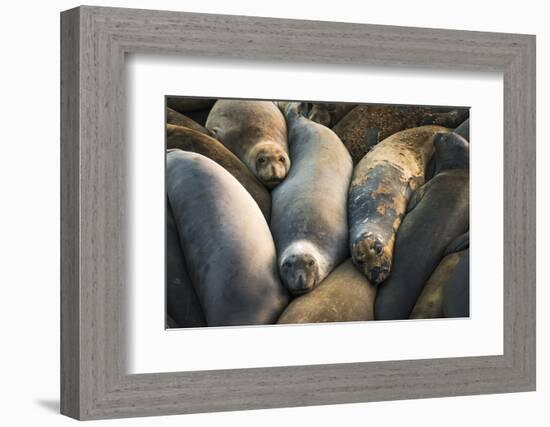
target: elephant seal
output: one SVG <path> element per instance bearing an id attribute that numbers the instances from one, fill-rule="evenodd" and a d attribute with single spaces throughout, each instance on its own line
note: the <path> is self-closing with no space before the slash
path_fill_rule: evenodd
<path id="1" fill-rule="evenodd" d="M 331 128 L 337 124 L 344 116 L 357 106 L 357 104 L 345 103 L 313 103 L 308 113 L 308 118 L 313 121 Z"/>
<path id="2" fill-rule="evenodd" d="M 191 129 L 205 134 L 211 136 L 210 132 L 205 128 L 193 120 L 186 116 L 168 107 L 166 109 L 166 123 L 172 125 L 181 126 L 186 127 Z"/>
<path id="3" fill-rule="evenodd" d="M 350 258 L 338 267 L 310 293 L 295 298 L 284 311 L 278 321 L 279 324 L 332 322 L 361 321 L 373 320 L 374 300 L 377 288 L 371 284 L 362 273 L 357 270 Z"/>
<path id="4" fill-rule="evenodd" d="M 444 257 L 430 277 L 423 289 L 411 313 L 410 319 L 440 318 L 445 317 L 443 310 L 443 298 L 445 289 L 455 270 L 459 261 L 469 246 L 469 231 L 458 238 L 448 246 L 445 252 Z"/>
<path id="5" fill-rule="evenodd" d="M 469 229 L 469 143 L 455 133 L 436 134 L 434 141 L 436 164 L 436 176 L 416 191 L 409 204 L 407 214 L 403 220 L 396 237 L 393 268 L 390 277 L 378 287 L 375 305 L 375 319 L 391 320 L 408 318 L 425 284 L 443 257 L 446 249 L 454 240 Z"/>
<path id="6" fill-rule="evenodd" d="M 371 105 L 363 104 L 355 107 L 338 122 L 333 128 L 334 132 L 338 135 L 351 154 L 354 164 L 358 164 L 372 147 L 372 143 L 368 141 L 369 132 L 377 132 L 381 141 L 398 132 L 403 130 L 431 124 L 436 125 L 441 125 L 440 121 L 446 123 L 444 127 L 456 127 L 461 121 L 452 120 L 453 114 L 449 120 L 444 120 L 449 113 L 450 107 L 432 107 L 388 105 Z"/>
<path id="7" fill-rule="evenodd" d="M 267 101 L 243 100 L 218 100 L 214 105 L 207 119 L 206 128 L 231 151 L 246 164 L 258 179 L 268 188 L 273 188 L 285 178 L 290 167 L 287 142 L 287 131 L 284 117 L 279 109 L 273 102 Z"/>
<path id="8" fill-rule="evenodd" d="M 445 317 L 469 317 L 470 313 L 469 304 L 470 293 L 469 288 L 469 248 L 461 258 L 450 279 L 445 289 L 443 299 L 443 313 Z"/>
<path id="9" fill-rule="evenodd" d="M 178 150 L 170 150 L 167 155 L 166 172 L 166 189 L 177 227 L 188 271 L 204 312 L 208 326 L 274 324 L 288 303 L 290 297 L 278 278 L 275 246 L 268 226 L 258 206 L 250 195 L 232 175 L 215 162 L 202 155 Z"/>
<path id="10" fill-rule="evenodd" d="M 300 102 L 288 105 L 285 115 L 289 132 L 289 143 L 292 166 L 286 179 L 272 191 L 272 205 L 271 230 L 277 247 L 279 269 L 282 280 L 293 295 L 309 292 L 318 284 L 338 265 L 348 257 L 348 231 L 346 213 L 347 194 L 353 166 L 349 154 L 337 136 L 328 128 L 312 121 L 302 115 Z"/>
<path id="11" fill-rule="evenodd" d="M 252 173 L 245 164 L 240 161 L 236 156 L 217 140 L 204 134 L 185 127 L 176 126 L 168 124 L 166 144 L 168 149 L 175 148 L 200 154 L 209 158 L 223 167 L 237 179 L 252 196 L 262 211 L 267 221 L 269 221 L 271 213 L 271 196 L 268 190 L 258 180 Z"/>
<path id="12" fill-rule="evenodd" d="M 433 152 L 433 138 L 436 133 L 449 131 L 441 126 L 424 126 L 398 132 L 376 145 L 359 163 L 355 168 L 349 192 L 348 203 L 348 213 L 350 232 L 350 247 L 353 260 L 356 265 L 373 284 L 378 284 L 387 278 L 391 270 L 395 235 L 399 227 L 411 195 L 424 181 L 424 175 L 427 162 Z"/>
<path id="13" fill-rule="evenodd" d="M 469 143 L 470 139 L 470 133 L 469 118 L 468 118 L 456 128 L 454 132 L 458 134 L 468 141 Z"/>
<path id="14" fill-rule="evenodd" d="M 173 323 L 169 323 L 169 327 L 178 327 L 182 328 L 191 327 L 201 327 L 206 326 L 205 318 L 198 298 L 186 268 L 185 263 L 185 259 L 181 247 L 177 229 L 172 210 L 167 200 L 166 207 L 166 304 L 167 321 L 171 319 Z"/>

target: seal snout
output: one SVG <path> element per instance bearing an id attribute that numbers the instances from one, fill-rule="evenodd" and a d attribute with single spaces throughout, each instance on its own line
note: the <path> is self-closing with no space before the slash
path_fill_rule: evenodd
<path id="1" fill-rule="evenodd" d="M 373 284 L 378 284 L 382 282 L 389 276 L 391 269 L 391 253 L 388 257 L 388 249 L 386 245 L 379 236 L 370 232 L 360 236 L 352 245 L 352 257 L 355 264 Z"/>
<path id="2" fill-rule="evenodd" d="M 293 254 L 286 257 L 283 261 L 280 268 L 281 276 L 282 281 L 293 295 L 300 295 L 310 292 L 317 284 L 319 276 L 319 266 L 317 261 L 312 255 L 306 254 Z"/>

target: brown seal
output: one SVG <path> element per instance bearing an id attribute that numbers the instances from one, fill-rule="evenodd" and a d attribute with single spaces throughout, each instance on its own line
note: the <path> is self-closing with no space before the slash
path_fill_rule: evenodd
<path id="1" fill-rule="evenodd" d="M 350 232 L 350 246 L 352 258 L 357 266 L 373 284 L 378 284 L 387 278 L 391 270 L 395 236 L 406 210 L 407 204 L 413 192 L 424 183 L 424 177 L 426 166 L 433 152 L 433 136 L 439 132 L 447 132 L 447 129 L 440 126 L 423 126 L 402 131 L 392 135 L 374 147 L 355 167 L 348 197 L 348 213 Z"/>
<path id="2" fill-rule="evenodd" d="M 333 127 L 334 132 L 338 135 L 351 154 L 354 164 L 359 162 L 378 140 L 381 141 L 398 132 L 407 129 L 430 124 L 453 128 L 464 120 L 464 115 L 468 113 L 468 109 L 461 109 L 459 113 L 449 107 L 432 107 L 388 105 L 372 105 L 362 104 L 354 108 Z M 369 138 L 370 135 L 378 135 L 378 138 Z"/>
<path id="3" fill-rule="evenodd" d="M 274 102 L 266 101 L 244 100 L 218 100 L 211 110 L 206 123 L 206 128 L 233 153 L 244 162 L 259 180 L 270 189 L 281 182 L 286 176 L 290 167 L 290 160 L 288 154 L 286 120 Z"/>
<path id="4" fill-rule="evenodd" d="M 281 324 L 358 321 L 374 320 L 373 309 L 376 289 L 361 272 L 357 270 L 350 258 L 338 267 L 310 293 L 295 298 L 284 311 L 277 322 Z"/>
<path id="5" fill-rule="evenodd" d="M 269 192 L 265 187 L 239 159 L 221 143 L 215 139 L 204 134 L 188 128 L 172 125 L 167 125 L 167 149 L 174 148 L 201 154 L 213 160 L 224 168 L 235 177 L 252 196 L 262 211 L 267 221 L 269 221 L 271 213 L 271 196 Z"/>
<path id="6" fill-rule="evenodd" d="M 166 124 L 169 124 L 173 125 L 186 127 L 205 134 L 211 136 L 210 132 L 205 128 L 198 123 L 183 114 L 176 111 L 166 106 Z"/>

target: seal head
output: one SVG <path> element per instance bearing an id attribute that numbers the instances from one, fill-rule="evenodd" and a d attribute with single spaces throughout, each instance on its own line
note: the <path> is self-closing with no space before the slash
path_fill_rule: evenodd
<path id="1" fill-rule="evenodd" d="M 353 260 L 357 268 L 364 273 L 367 278 L 374 284 L 380 283 L 387 279 L 391 271 L 393 248 L 394 244 L 393 237 L 388 241 L 372 231 L 368 231 L 362 235 L 352 243 L 351 250 L 353 254 Z"/>
<path id="2" fill-rule="evenodd" d="M 273 188 L 285 179 L 290 167 L 290 160 L 286 151 L 284 150 L 277 144 L 269 142 L 262 142 L 253 147 L 250 157 L 253 162 L 252 169 L 255 174 L 267 188 Z"/>
<path id="3" fill-rule="evenodd" d="M 318 250 L 313 245 L 306 241 L 301 241 L 290 245 L 284 252 L 280 259 L 280 263 L 279 268 L 281 279 L 291 294 L 295 295 L 301 295 L 312 291 L 319 283 L 322 276 L 323 266 Z"/>

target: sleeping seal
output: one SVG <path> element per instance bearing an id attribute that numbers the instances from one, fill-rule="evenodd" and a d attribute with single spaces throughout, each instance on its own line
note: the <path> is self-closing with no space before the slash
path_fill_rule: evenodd
<path id="1" fill-rule="evenodd" d="M 373 311 L 376 289 L 361 272 L 357 270 L 350 258 L 338 267 L 310 293 L 295 298 L 284 311 L 278 321 L 279 324 L 361 321 L 374 320 Z"/>
<path id="2" fill-rule="evenodd" d="M 436 166 L 435 177 L 417 190 L 409 204 L 407 213 L 398 231 L 395 245 L 394 264 L 390 277 L 378 287 L 375 305 L 375 319 L 395 320 L 394 319 L 408 319 L 424 285 L 443 257 L 446 249 L 454 240 L 469 229 L 469 143 L 458 135 L 453 133 L 437 134 L 434 139 Z"/>
<path id="3" fill-rule="evenodd" d="M 177 126 L 168 124 L 166 128 L 167 132 L 166 144 L 168 149 L 175 148 L 200 154 L 209 158 L 223 167 L 237 179 L 252 196 L 262 211 L 267 221 L 269 221 L 271 213 L 271 196 L 269 192 L 258 180 L 247 167 L 230 151 L 225 146 L 215 139 L 204 134 L 185 127 Z"/>
<path id="4" fill-rule="evenodd" d="M 250 195 L 232 175 L 215 162 L 199 154 L 176 150 L 170 150 L 167 155 L 166 174 L 166 187 L 169 200 L 173 210 L 188 271 L 202 306 L 208 326 L 243 325 L 253 325 L 275 323 L 290 298 L 278 277 L 276 252 L 269 228 L 258 206 Z"/>
<path id="5" fill-rule="evenodd" d="M 424 126 L 398 132 L 376 145 L 355 167 L 349 193 L 348 206 L 348 214 L 350 230 L 350 247 L 353 260 L 356 265 L 373 284 L 379 284 L 388 277 L 391 269 L 395 235 L 403 217 L 410 197 L 416 188 L 423 184 L 426 165 L 433 152 L 433 136 L 438 132 L 446 132 L 448 129 L 438 126 Z"/>
<path id="6" fill-rule="evenodd" d="M 243 100 L 218 100 L 211 110 L 206 123 L 206 128 L 233 153 L 244 162 L 259 180 L 268 188 L 273 188 L 285 178 L 290 167 L 287 143 L 287 131 L 284 117 L 279 109 L 273 102 L 267 101 Z"/>
<path id="7" fill-rule="evenodd" d="M 291 292 L 296 295 L 309 292 L 329 274 L 331 270 L 348 257 L 348 231 L 346 213 L 347 194 L 353 166 L 349 154 L 337 136 L 328 128 L 312 121 L 301 115 L 301 103 L 292 103 L 287 106 L 286 117 L 289 134 L 290 155 L 292 164 L 288 177 L 272 191 L 272 205 L 271 228 L 278 252 L 278 262 L 280 274 L 283 282 Z"/>

